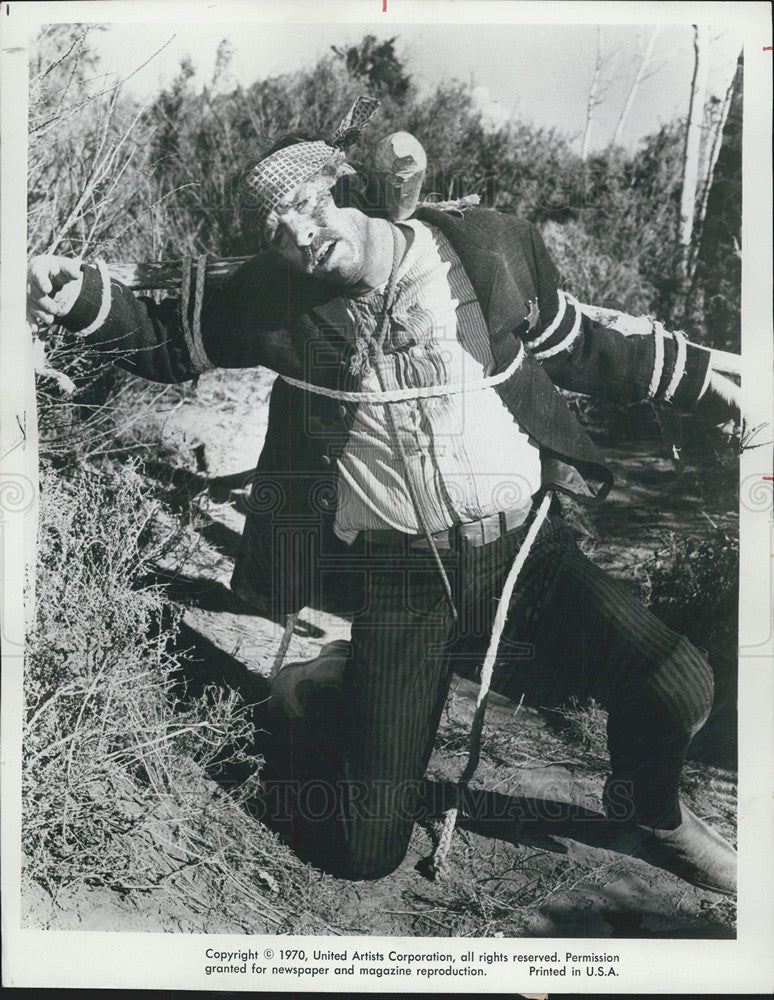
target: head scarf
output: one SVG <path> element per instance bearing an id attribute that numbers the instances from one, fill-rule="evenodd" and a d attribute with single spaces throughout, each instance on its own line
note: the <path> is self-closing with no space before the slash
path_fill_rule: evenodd
<path id="1" fill-rule="evenodd" d="M 259 225 L 264 225 L 270 214 L 276 210 L 299 185 L 325 171 L 330 171 L 331 187 L 336 180 L 337 168 L 347 160 L 343 148 L 358 139 L 380 105 L 378 100 L 362 96 L 357 99 L 339 125 L 330 144 L 322 141 L 303 141 L 284 147 L 258 162 L 241 181 L 240 201 L 255 213 Z"/>

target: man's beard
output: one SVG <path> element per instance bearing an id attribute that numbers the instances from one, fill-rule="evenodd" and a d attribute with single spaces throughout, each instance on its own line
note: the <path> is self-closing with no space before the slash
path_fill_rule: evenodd
<path id="1" fill-rule="evenodd" d="M 301 262 L 303 270 L 307 273 L 312 274 L 317 267 L 324 264 L 330 256 L 338 242 L 338 238 L 331 233 L 323 233 L 318 236 L 310 247 L 301 248 Z"/>

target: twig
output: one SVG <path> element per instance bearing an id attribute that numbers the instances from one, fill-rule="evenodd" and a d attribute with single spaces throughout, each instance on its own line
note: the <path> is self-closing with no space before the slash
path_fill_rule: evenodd
<path id="1" fill-rule="evenodd" d="M 92 683 L 83 700 L 75 723 L 73 735 L 74 737 L 78 735 L 79 726 L 82 719 L 87 705 L 91 697 L 95 691 L 107 668 L 107 663 L 96 675 Z M 65 787 L 69 786 L 75 743 L 74 739 L 70 745 L 67 762 L 65 778 Z M 67 820 L 67 816 L 69 797 L 65 791 L 62 820 L 62 838 L 66 839 Z"/>
<path id="2" fill-rule="evenodd" d="M 225 730 L 220 730 L 209 722 L 205 721 L 200 723 L 194 723 L 144 742 L 136 744 L 124 749 L 114 751 L 106 756 L 106 759 L 113 760 L 133 754 L 137 751 L 166 742 L 186 733 L 195 731 L 202 728 L 207 728 L 220 735 L 225 735 Z"/>
<path id="3" fill-rule="evenodd" d="M 70 228 L 81 213 L 86 202 L 96 188 L 109 173 L 118 154 L 124 143 L 131 133 L 150 102 L 150 97 L 146 100 L 118 142 L 104 159 L 100 160 L 104 148 L 107 141 L 108 130 L 118 96 L 117 89 L 110 102 L 98 147 L 93 159 L 90 173 L 83 190 L 74 207 L 70 212 L 65 222 L 61 227 L 57 236 L 50 245 L 47 252 L 53 253 Z"/>

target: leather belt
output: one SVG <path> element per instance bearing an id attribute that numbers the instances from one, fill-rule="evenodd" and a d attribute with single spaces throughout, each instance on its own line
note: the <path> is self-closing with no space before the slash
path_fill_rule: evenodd
<path id="1" fill-rule="evenodd" d="M 507 510 L 476 520 L 459 524 L 433 534 L 432 537 L 439 550 L 455 550 L 462 546 L 479 547 L 486 545 L 523 526 L 529 517 L 531 507 L 525 508 L 520 507 Z M 371 543 L 377 545 L 406 545 L 406 538 L 410 549 L 429 551 L 430 546 L 424 537 L 417 535 L 409 535 L 394 529 L 372 529 L 365 532 Z"/>

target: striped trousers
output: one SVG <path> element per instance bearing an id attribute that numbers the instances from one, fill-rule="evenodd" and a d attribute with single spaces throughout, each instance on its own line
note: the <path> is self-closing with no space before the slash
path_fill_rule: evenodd
<path id="1" fill-rule="evenodd" d="M 336 874 L 351 878 L 377 878 L 394 870 L 404 858 L 421 798 L 422 783 L 454 669 L 469 675 L 482 662 L 503 583 L 526 532 L 526 526 L 482 547 L 462 547 L 442 554 L 453 589 L 459 619 L 454 621 L 430 554 L 402 545 L 379 545 L 365 539 L 367 573 L 354 574 L 358 604 L 343 672 L 341 649 L 301 667 L 310 680 L 298 682 L 278 748 L 295 793 L 291 836 L 302 854 Z M 511 603 L 495 672 L 495 689 L 527 704 L 546 706 L 572 697 L 596 699 L 607 711 L 611 777 L 625 790 L 629 818 L 651 826 L 673 829 L 681 820 L 678 793 L 680 775 L 688 743 L 710 712 L 713 693 L 712 672 L 703 654 L 682 637 L 669 630 L 620 584 L 590 562 L 580 551 L 555 502 L 521 572 Z"/>

